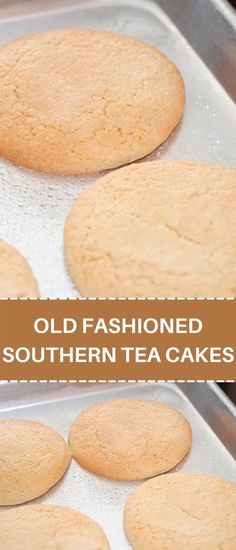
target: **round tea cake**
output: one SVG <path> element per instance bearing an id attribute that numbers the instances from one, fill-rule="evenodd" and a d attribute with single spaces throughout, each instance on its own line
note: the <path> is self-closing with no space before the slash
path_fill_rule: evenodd
<path id="1" fill-rule="evenodd" d="M 174 473 L 167 475 L 163 475 L 142 484 L 128 499 L 124 515 L 126 532 L 131 545 L 134 550 L 201 550 L 205 549 L 210 550 L 222 549 L 227 550 L 234 550 L 236 546 L 236 485 L 221 478 L 215 477 L 200 473 Z"/>
<path id="2" fill-rule="evenodd" d="M 235 244 L 236 226 L 235 204 L 236 200 L 236 170 L 218 165 L 213 165 L 190 161 L 159 161 L 136 164 L 118 170 L 99 179 L 81 194 L 70 210 L 65 227 L 65 252 L 69 270 L 75 283 L 83 296 L 94 297 L 236 297 L 236 248 Z"/>
<path id="3" fill-rule="evenodd" d="M 69 439 L 73 457 L 77 460 L 80 465 L 98 475 L 115 480 L 138 480 L 154 476 L 172 469 L 183 459 L 190 449 L 192 437 L 190 425 L 182 415 L 172 408 L 159 402 L 148 400 L 125 399 L 104 402 L 91 407 L 78 416 L 72 425 Z"/>
<path id="4" fill-rule="evenodd" d="M 4 240 L 0 239 L 0 298 L 17 298 L 26 297 L 35 298 L 39 296 L 39 289 L 30 267 L 27 261 L 16 249 L 5 242 Z"/>
<path id="5" fill-rule="evenodd" d="M 0 420 L 0 505 L 11 505 L 20 504 L 36 498 L 44 494 L 54 485 L 59 481 L 64 474 L 71 460 L 71 454 L 67 445 L 62 436 L 48 426 L 36 422 L 20 420 Z"/>
<path id="6" fill-rule="evenodd" d="M 11 162 L 34 170 L 59 174 L 70 174 L 89 173 L 120 166 L 145 156 L 165 141 L 180 120 L 184 108 L 185 96 L 183 80 L 177 68 L 158 50 L 140 41 L 114 33 L 95 30 L 61 29 L 21 37 L 0 47 L 0 107 L 1 115 L 0 138 L 0 155 Z"/>
<path id="7" fill-rule="evenodd" d="M 0 547 L 6 550 L 109 550 L 110 546 L 102 529 L 97 523 L 86 516 L 74 510 L 60 506 L 52 505 L 30 505 L 17 508 L 4 512 L 0 516 Z"/>

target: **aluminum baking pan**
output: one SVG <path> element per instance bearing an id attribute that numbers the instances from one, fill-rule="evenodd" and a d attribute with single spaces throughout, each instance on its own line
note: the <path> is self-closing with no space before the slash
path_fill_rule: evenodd
<path id="1" fill-rule="evenodd" d="M 3 43 L 20 35 L 63 27 L 88 27 L 115 31 L 141 39 L 158 48 L 177 64 L 183 75 L 186 84 L 187 102 L 182 122 L 166 143 L 152 154 L 148 159 L 192 159 L 235 166 L 235 150 L 234 143 L 236 124 L 236 111 L 232 100 L 228 94 L 233 58 L 231 54 L 231 64 L 226 64 L 220 78 L 213 61 L 212 47 L 209 46 L 209 34 L 206 27 L 208 22 L 199 23 L 199 7 L 203 2 L 181 1 L 182 10 L 173 8 L 174 3 L 180 5 L 180 0 L 176 2 L 162 0 L 162 10 L 155 0 L 113 1 L 92 1 L 77 1 L 76 6 L 42 12 L 30 15 L 0 20 L 0 42 Z M 65 218 L 70 207 L 81 191 L 87 187 L 98 176 L 86 177 L 61 177 L 50 175 L 44 175 L 18 168 L 1 160 L 0 165 L 0 235 L 19 249 L 29 260 L 39 284 L 42 297 L 56 298 L 77 297 L 78 293 L 74 286 L 66 269 L 63 254 L 63 230 Z M 217 58 L 224 60 L 233 47 L 231 38 L 234 34 L 234 20 L 231 10 L 225 10 L 225 3 L 221 4 L 221 11 L 212 7 L 220 1 L 209 0 L 203 4 L 211 4 L 212 8 L 205 11 L 205 19 L 209 18 L 209 28 L 214 29 L 214 40 L 217 40 Z M 196 32 L 193 34 L 191 14 L 194 14 L 197 27 L 198 41 L 196 48 Z M 50 4 L 43 2 L 35 4 L 42 7 Z M 205 63 L 192 47 L 204 56 Z M 168 18 L 167 11 L 171 14 L 172 20 Z"/>
<path id="2" fill-rule="evenodd" d="M 234 460 L 181 390 L 176 384 L 161 383 L 155 384 L 113 385 L 107 384 L 100 389 L 99 385 L 68 384 L 61 386 L 53 383 L 46 385 L 45 392 L 42 384 L 22 384 L 8 385 L 8 389 L 16 391 L 15 404 L 14 399 L 0 406 L 0 418 L 6 418 L 29 419 L 46 423 L 54 428 L 67 438 L 70 425 L 77 415 L 91 405 L 106 400 L 127 397 L 159 400 L 172 406 L 184 414 L 191 424 L 193 432 L 193 444 L 191 450 L 185 461 L 176 469 L 186 471 L 200 471 L 222 476 L 229 480 L 236 481 L 236 468 Z M 137 482 L 120 482 L 112 481 L 98 477 L 81 468 L 74 460 L 64 478 L 44 496 L 34 501 L 39 503 L 55 503 L 74 508 L 88 515 L 101 524 L 105 531 L 111 544 L 111 550 L 128 550 L 129 546 L 123 531 L 123 508 L 128 496 L 138 484 Z M 23 390 L 23 399 L 18 399 Z M 31 399 L 31 390 L 35 394 Z"/>

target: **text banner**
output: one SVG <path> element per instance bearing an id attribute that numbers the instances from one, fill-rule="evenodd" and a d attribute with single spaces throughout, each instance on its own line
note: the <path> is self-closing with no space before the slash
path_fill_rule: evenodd
<path id="1" fill-rule="evenodd" d="M 235 335 L 236 301 L 232 300 L 102 300 L 2 300 L 0 304 L 1 320 L 0 343 L 0 380 L 6 380 L 232 380 L 236 381 L 236 339 Z"/>

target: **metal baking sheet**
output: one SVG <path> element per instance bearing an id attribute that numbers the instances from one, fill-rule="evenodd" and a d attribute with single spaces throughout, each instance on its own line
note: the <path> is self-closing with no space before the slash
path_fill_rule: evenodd
<path id="1" fill-rule="evenodd" d="M 105 1 L 78 1 L 78 5 L 74 7 L 46 12 L 35 15 L 2 20 L 0 24 L 0 44 L 20 35 L 64 27 L 87 27 L 115 31 L 138 38 L 158 48 L 176 64 L 182 73 L 186 84 L 187 102 L 182 122 L 166 143 L 145 160 L 164 158 L 171 159 L 192 159 L 235 166 L 235 149 L 236 111 L 233 102 L 213 75 L 168 17 L 155 0 Z M 71 205 L 78 196 L 97 176 L 89 177 L 61 177 L 30 172 L 0 161 L 0 235 L 19 249 L 29 260 L 39 284 L 42 297 L 57 298 L 75 297 L 79 295 L 66 270 L 63 255 L 63 228 L 66 215 Z M 215 19 L 210 20 L 217 34 L 218 17 L 215 11 Z M 207 41 L 207 37 L 203 33 L 200 40 Z M 218 50 L 224 47 L 224 43 L 218 43 Z M 201 34 L 201 24 L 197 32 Z M 188 16 L 191 22 L 191 12 Z"/>
<path id="2" fill-rule="evenodd" d="M 84 387 L 82 391 L 80 386 L 66 385 L 59 390 L 58 384 L 51 384 L 50 391 L 44 394 L 42 383 L 39 389 L 38 396 L 34 393 L 35 403 L 32 403 L 30 393 L 35 388 L 35 384 L 28 384 L 23 405 L 14 406 L 13 401 L 9 407 L 1 407 L 0 412 L 0 418 L 28 419 L 42 422 L 48 424 L 59 432 L 67 439 L 69 429 L 72 422 L 81 411 L 94 404 L 106 400 L 120 398 L 137 398 L 158 400 L 172 406 L 183 414 L 190 422 L 193 432 L 193 443 L 191 451 L 184 461 L 176 470 L 193 471 L 200 471 L 220 476 L 236 482 L 236 468 L 234 460 L 209 427 L 180 389 L 175 384 L 165 383 L 154 384 L 114 385 L 107 384 L 105 390 L 100 391 L 99 387 L 91 385 Z M 74 508 L 96 520 L 104 529 L 110 542 L 112 550 L 126 550 L 130 548 L 123 530 L 123 509 L 128 496 L 140 482 L 117 482 L 98 477 L 81 468 L 76 462 L 72 460 L 72 464 L 63 479 L 45 495 L 33 502 L 59 504 Z M 19 388 L 15 394 L 19 395 Z"/>

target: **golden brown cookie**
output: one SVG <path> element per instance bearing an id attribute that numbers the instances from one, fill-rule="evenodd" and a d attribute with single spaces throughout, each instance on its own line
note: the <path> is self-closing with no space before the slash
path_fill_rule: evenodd
<path id="1" fill-rule="evenodd" d="M 26 297 L 35 298 L 39 296 L 39 289 L 30 267 L 27 261 L 16 249 L 5 242 L 4 240 L 0 239 L 0 298 L 17 298 Z"/>
<path id="2" fill-rule="evenodd" d="M 0 137 L 0 155 L 14 163 L 35 170 L 60 174 L 71 174 L 88 173 L 115 167 L 131 162 L 148 154 L 165 141 L 180 120 L 184 107 L 185 96 L 183 80 L 176 67 L 156 49 L 135 39 L 113 33 L 97 30 L 61 29 L 21 37 L 0 47 L 0 108 L 1 114 Z"/>
<path id="3" fill-rule="evenodd" d="M 235 550 L 236 546 L 236 485 L 221 478 L 215 477 L 200 473 L 177 473 L 161 476 L 144 483 L 128 498 L 124 514 L 126 534 L 134 550 Z"/>
<path id="4" fill-rule="evenodd" d="M 36 498 L 47 492 L 50 488 L 58 482 L 64 474 L 71 460 L 71 455 L 68 447 L 61 435 L 48 426 L 35 422 L 20 420 L 0 420 L 0 505 L 11 505 L 23 503 Z"/>
<path id="5" fill-rule="evenodd" d="M 0 547 L 5 550 L 109 550 L 109 544 L 102 529 L 97 523 L 86 516 L 74 510 L 60 506 L 50 505 L 30 505 L 17 508 L 1 513 L 0 518 Z"/>
<path id="6" fill-rule="evenodd" d="M 167 471 L 173 468 L 185 457 L 191 446 L 191 428 L 186 419 L 174 409 L 164 404 L 149 400 L 124 399 L 104 402 L 91 407 L 78 416 L 72 425 L 69 439 L 73 456 L 81 466 L 101 476 L 116 480 L 136 480 L 151 477 Z"/>
<path id="7" fill-rule="evenodd" d="M 69 270 L 76 285 L 82 294 L 90 297 L 236 297 L 236 249 L 235 245 L 236 223 L 235 209 L 236 193 L 236 170 L 217 165 L 204 164 L 192 161 L 155 161 L 146 163 L 137 164 L 115 171 L 98 180 L 83 192 L 70 210 L 65 227 L 65 252 Z"/>

